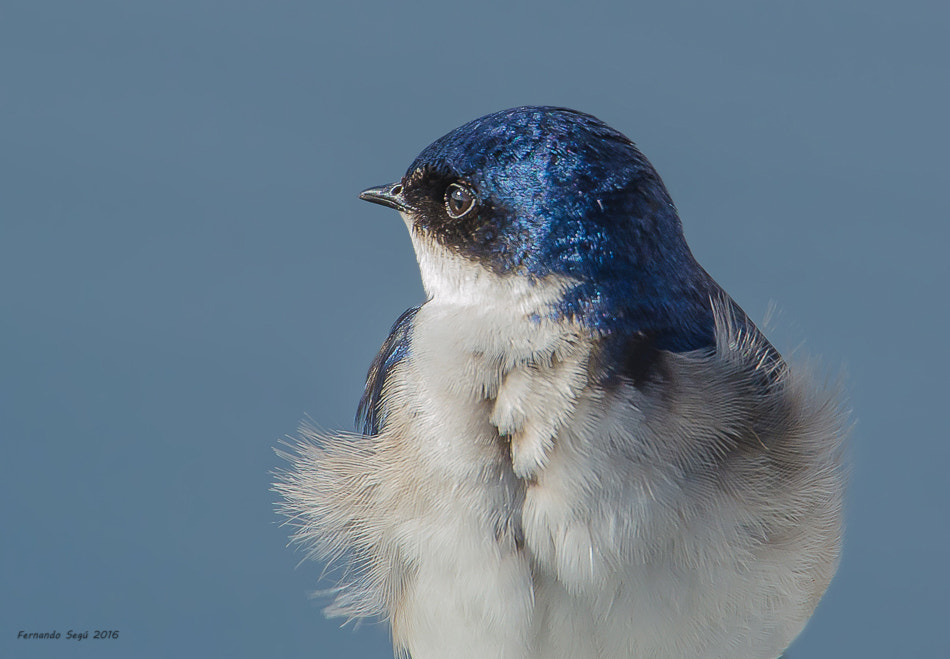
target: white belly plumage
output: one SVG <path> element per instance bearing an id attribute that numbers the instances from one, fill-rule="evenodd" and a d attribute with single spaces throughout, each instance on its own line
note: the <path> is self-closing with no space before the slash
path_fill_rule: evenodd
<path id="1" fill-rule="evenodd" d="M 412 329 L 412 357 L 395 364 L 384 386 L 385 425 L 377 436 L 325 435 L 308 431 L 276 489 L 285 496 L 285 511 L 298 526 L 296 539 L 326 561 L 346 557 L 351 571 L 330 613 L 352 616 L 381 615 L 390 620 L 395 646 L 416 659 L 484 657 L 527 658 L 775 659 L 801 630 L 835 572 L 840 548 L 842 418 L 833 392 L 819 389 L 801 373 L 763 362 L 755 337 L 738 335 L 721 313 L 715 353 L 663 353 L 660 383 L 591 383 L 586 374 L 592 343 L 579 329 L 514 313 L 508 307 L 428 302 L 416 315 Z M 774 369 L 766 386 L 763 370 Z"/>

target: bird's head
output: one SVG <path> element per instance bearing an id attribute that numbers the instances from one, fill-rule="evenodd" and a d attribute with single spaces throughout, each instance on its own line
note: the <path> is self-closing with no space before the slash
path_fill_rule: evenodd
<path id="1" fill-rule="evenodd" d="M 686 350 L 713 345 L 710 295 L 719 289 L 692 257 L 670 196 L 656 171 L 630 140 L 592 116 L 564 108 L 522 107 L 491 114 L 467 123 L 432 143 L 419 155 L 399 182 L 363 191 L 361 198 L 400 210 L 410 230 L 429 297 L 452 294 L 466 279 L 491 278 L 534 284 L 555 281 L 564 283 L 561 291 L 549 314 L 576 320 L 602 334 L 641 332 L 665 349 Z"/>

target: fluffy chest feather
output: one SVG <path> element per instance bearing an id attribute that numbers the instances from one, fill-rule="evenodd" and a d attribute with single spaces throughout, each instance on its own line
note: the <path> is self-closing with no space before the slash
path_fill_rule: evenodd
<path id="1" fill-rule="evenodd" d="M 831 470 L 842 432 L 832 404 L 783 371 L 768 385 L 754 337 L 737 336 L 724 315 L 716 330 L 720 341 L 716 353 L 665 353 L 656 377 L 636 384 L 622 380 L 607 385 L 588 376 L 596 344 L 580 327 L 542 319 L 545 301 L 560 294 L 565 282 L 526 285 L 462 273 L 466 295 L 428 301 L 412 318 L 405 354 L 387 370 L 380 394 L 385 421 L 376 436 L 319 438 L 294 465 L 305 476 L 284 489 L 289 511 L 306 521 L 299 539 L 315 543 L 324 555 L 350 554 L 354 580 L 338 601 L 340 612 L 361 615 L 376 611 L 390 618 L 395 642 L 418 659 L 429 657 L 728 657 L 732 659 L 777 657 L 803 625 L 831 576 L 837 559 L 841 478 Z"/>

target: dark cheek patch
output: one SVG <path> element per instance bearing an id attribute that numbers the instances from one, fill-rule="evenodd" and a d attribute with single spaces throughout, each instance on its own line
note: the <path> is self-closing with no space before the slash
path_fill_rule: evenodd
<path id="1" fill-rule="evenodd" d="M 511 272 L 524 258 L 524 249 L 515 239 L 518 235 L 510 235 L 508 223 L 496 214 L 498 208 L 484 204 L 476 212 L 459 219 L 449 218 L 444 210 L 430 206 L 425 211 L 419 222 L 420 227 L 446 249 L 462 257 L 485 266 L 497 274 Z"/>

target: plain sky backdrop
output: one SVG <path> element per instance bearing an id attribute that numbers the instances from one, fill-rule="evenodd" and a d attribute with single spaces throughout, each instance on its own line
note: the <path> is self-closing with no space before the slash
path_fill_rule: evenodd
<path id="1" fill-rule="evenodd" d="M 350 429 L 366 369 L 397 314 L 424 298 L 409 240 L 396 213 L 357 200 L 360 189 L 398 179 L 421 148 L 463 122 L 495 110 L 523 104 L 561 104 L 594 114 L 637 141 L 672 191 L 696 257 L 756 320 L 777 306 L 770 337 L 787 354 L 818 356 L 830 378 L 844 372 L 855 419 L 845 554 L 837 578 L 791 654 L 792 659 L 935 657 L 947 654 L 950 446 L 947 429 L 950 98 L 950 16 L 944 2 L 846 2 L 376 2 L 74 1 L 4 0 L 0 13 L 0 657 L 390 657 L 386 631 L 374 624 L 343 628 L 323 618 L 315 590 L 322 569 L 288 547 L 269 487 L 280 461 L 272 449 L 306 417 L 327 428 Z M 118 640 L 65 640 L 70 631 L 119 630 Z M 18 631 L 60 631 L 62 640 L 16 640 Z"/>

